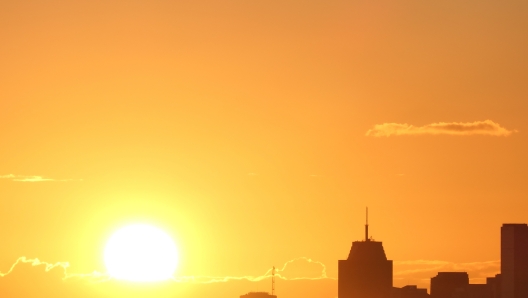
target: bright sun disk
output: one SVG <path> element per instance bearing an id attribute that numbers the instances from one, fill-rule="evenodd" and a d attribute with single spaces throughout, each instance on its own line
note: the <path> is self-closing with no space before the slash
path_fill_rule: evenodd
<path id="1" fill-rule="evenodd" d="M 145 282 L 162 281 L 171 278 L 177 266 L 178 260 L 178 256 L 176 246 L 171 238 L 161 230 L 155 227 L 144 224 L 135 224 L 121 228 L 111 236 L 106 245 L 104 253 L 104 261 L 108 271 L 111 276 L 116 279 L 139 282 Z"/>

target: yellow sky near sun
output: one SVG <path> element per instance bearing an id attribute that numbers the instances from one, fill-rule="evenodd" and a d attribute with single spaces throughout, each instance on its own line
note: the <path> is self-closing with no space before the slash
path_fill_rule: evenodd
<path id="1" fill-rule="evenodd" d="M 152 224 L 167 232 L 176 241 L 181 258 L 177 274 L 184 276 L 259 276 L 272 266 L 303 256 L 325 263 L 329 277 L 337 277 L 337 260 L 346 257 L 352 241 L 362 238 L 365 205 L 371 209 L 371 231 L 376 239 L 383 241 L 387 256 L 395 261 L 440 260 L 446 269 L 461 264 L 488 263 L 499 259 L 499 226 L 504 222 L 528 222 L 525 179 L 528 166 L 526 131 L 528 60 L 528 4 L 523 1 L 444 1 L 440 2 L 342 1 L 202 1 L 189 3 L 169 1 L 0 1 L 0 215 L 2 247 L 0 271 L 5 273 L 19 257 L 38 258 L 47 262 L 69 262 L 71 273 L 104 272 L 102 254 L 106 240 L 117 227 L 136 222 Z M 412 281 L 421 284 L 433 273 L 414 263 L 400 270 L 394 285 Z M 329 282 L 319 297 L 330 297 L 335 289 Z M 232 289 L 238 296 L 252 289 L 239 284 Z M 465 135 L 451 135 L 454 128 L 479 132 Z M 372 130 L 390 137 L 366 136 Z M 302 287 L 291 283 L 291 294 Z"/>

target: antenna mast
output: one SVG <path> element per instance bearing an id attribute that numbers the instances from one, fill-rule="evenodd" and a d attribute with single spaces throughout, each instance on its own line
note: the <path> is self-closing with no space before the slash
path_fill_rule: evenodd
<path id="1" fill-rule="evenodd" d="M 275 291 L 275 267 L 273 267 L 272 272 L 272 291 L 271 295 L 274 295 Z"/>
<path id="2" fill-rule="evenodd" d="M 368 207 L 366 207 L 366 218 L 365 233 L 365 241 L 369 241 L 368 232 Z"/>

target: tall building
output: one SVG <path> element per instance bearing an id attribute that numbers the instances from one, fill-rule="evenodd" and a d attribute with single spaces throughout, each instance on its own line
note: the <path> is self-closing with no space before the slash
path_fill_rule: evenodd
<path id="1" fill-rule="evenodd" d="M 501 298 L 524 298 L 528 297 L 528 224 L 504 224 L 501 228 Z"/>
<path id="2" fill-rule="evenodd" d="M 467 297 L 468 288 L 469 284 L 469 277 L 467 272 L 439 272 L 435 277 L 431 278 L 430 290 L 432 298 L 448 298 L 463 297 Z"/>
<path id="3" fill-rule="evenodd" d="M 367 212 L 367 222 L 365 226 L 365 239 L 362 241 L 354 241 L 347 259 L 338 261 L 338 298 L 390 298 L 392 289 L 393 267 L 392 260 L 387 260 L 382 244 L 382 242 L 375 241 L 368 236 L 368 209 Z"/>

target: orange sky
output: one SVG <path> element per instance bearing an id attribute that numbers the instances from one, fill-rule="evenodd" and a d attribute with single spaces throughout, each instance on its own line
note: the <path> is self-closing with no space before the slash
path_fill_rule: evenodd
<path id="1" fill-rule="evenodd" d="M 127 223 L 146 222 L 162 228 L 176 240 L 182 260 L 175 276 L 257 276 L 300 256 L 324 263 L 328 277 L 337 277 L 337 260 L 346 258 L 352 241 L 363 238 L 364 208 L 369 205 L 372 236 L 383 242 L 388 258 L 395 261 L 395 285 L 418 284 L 425 288 L 440 266 L 468 270 L 475 283 L 498 271 L 500 225 L 505 222 L 528 222 L 527 154 L 528 72 L 528 2 L 519 0 L 505 1 L 267 1 L 17 1 L 0 1 L 0 215 L 2 247 L 0 272 L 6 273 L 19 257 L 37 258 L 45 262 L 69 262 L 68 273 L 105 272 L 102 255 L 105 242 L 114 230 Z M 277 288 L 280 297 L 336 297 L 337 283 L 330 280 L 281 281 Z M 220 285 L 190 285 L 186 297 L 201 297 L 213 289 L 219 297 L 236 297 L 251 290 L 268 290 L 268 280 L 259 283 L 227 282 Z M 290 267 L 290 277 L 320 277 L 322 266 L 300 260 Z M 36 278 L 44 283 L 54 274 L 26 274 L 20 269 L 20 282 L 9 282 L 8 275 L 0 279 L 0 287 L 17 289 L 16 285 Z M 79 292 L 104 291 L 51 282 L 47 288 L 70 287 Z M 126 290 L 112 289 L 108 297 L 117 297 Z M 382 137 L 367 132 L 378 129 Z"/>

